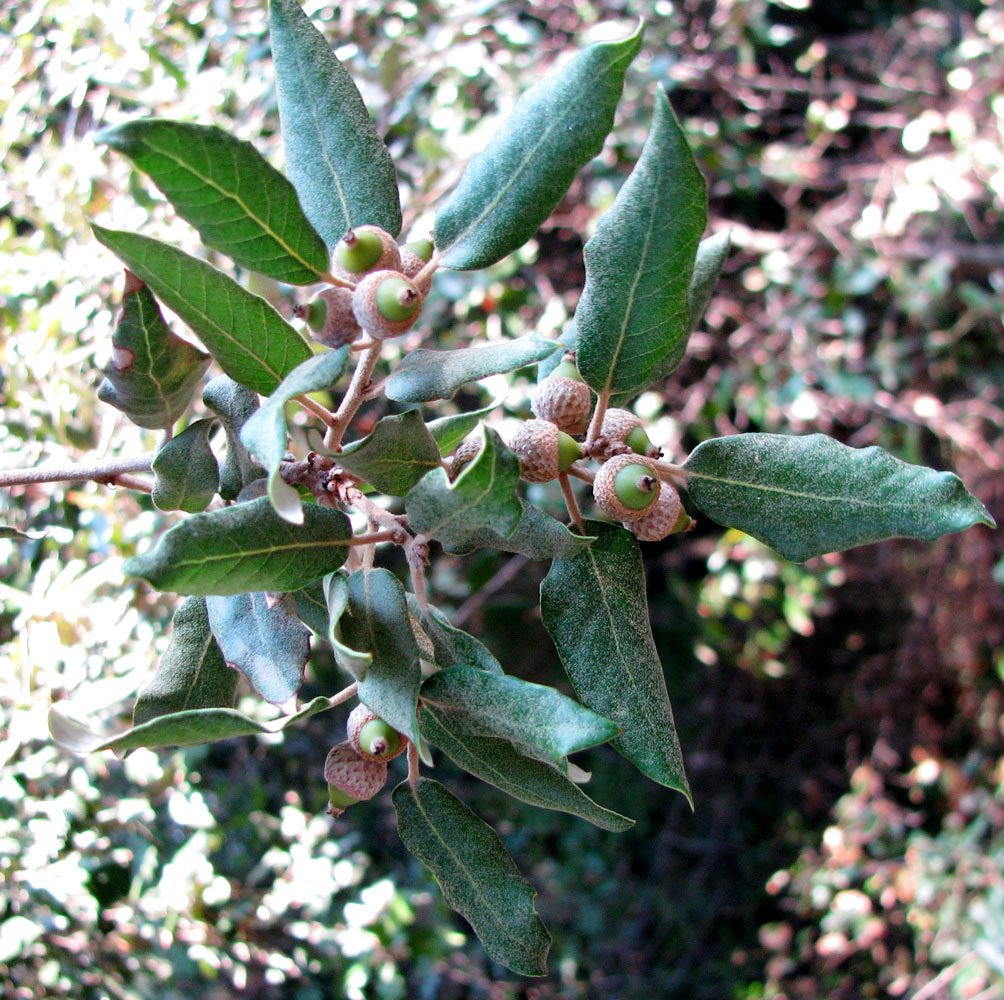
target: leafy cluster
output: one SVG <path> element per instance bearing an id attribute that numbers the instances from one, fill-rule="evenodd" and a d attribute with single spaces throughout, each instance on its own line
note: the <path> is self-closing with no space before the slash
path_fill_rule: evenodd
<path id="1" fill-rule="evenodd" d="M 166 655 L 137 701 L 129 731 L 102 733 L 54 708 L 49 721 L 56 740 L 77 752 L 191 745 L 285 728 L 355 697 L 409 740 L 408 777 L 393 792 L 401 840 L 434 873 L 448 902 L 468 919 L 494 959 L 527 976 L 544 974 L 549 937 L 533 908 L 533 894 L 495 833 L 440 783 L 418 773 L 436 747 L 464 769 L 526 802 L 571 813 L 612 832 L 632 825 L 582 792 L 584 774 L 568 756 L 606 741 L 650 778 L 690 797 L 679 742 L 648 619 L 641 552 L 634 534 L 609 520 L 582 520 L 570 482 L 563 478 L 572 529 L 521 496 L 520 460 L 484 418 L 494 407 L 424 419 L 420 405 L 448 400 L 463 384 L 537 364 L 544 376 L 570 351 L 596 402 L 581 452 L 590 459 L 608 406 L 624 406 L 679 365 L 726 257 L 727 237 L 706 238 L 706 188 L 664 91 L 657 89 L 649 138 L 637 164 L 585 249 L 586 281 L 573 322 L 559 343 L 537 336 L 450 351 L 416 348 L 378 380 L 382 344 L 366 334 L 331 350 L 312 343 L 268 302 L 207 263 L 141 234 L 92 227 L 128 269 L 123 306 L 100 396 L 141 426 L 169 431 L 152 465 L 156 506 L 188 514 L 126 568 L 155 588 L 183 595 Z M 352 80 L 294 0 L 272 0 L 270 27 L 288 180 L 246 143 L 212 127 L 151 119 L 116 125 L 101 136 L 149 176 L 208 246 L 248 270 L 291 286 L 346 285 L 332 270 L 331 254 L 352 228 L 377 225 L 397 239 L 403 223 L 394 166 Z M 793 561 L 897 535 L 929 539 L 992 519 L 954 475 L 908 465 L 876 447 L 856 451 L 828 438 L 751 434 L 704 441 L 684 462 L 659 467 L 696 514 L 750 533 Z M 532 236 L 609 133 L 627 68 L 642 44 L 641 27 L 626 39 L 588 46 L 562 70 L 530 90 L 436 210 L 433 257 L 426 271 L 483 269 L 516 250 Z M 552 562 L 541 590 L 541 614 L 579 700 L 509 675 L 488 649 L 429 602 L 423 571 L 431 541 L 458 555 L 488 546 Z M 312 637 L 327 642 L 354 682 L 343 691 L 296 706 Z M 233 709 L 240 674 L 284 715 L 267 724 Z M 380 397 L 403 406 L 351 441 L 356 413 Z M 411 572 L 412 592 L 374 559 L 382 544 L 401 546 Z M 202 389 L 208 413 L 172 437 L 212 363 L 222 371 Z M 172 333 L 159 305 L 172 309 L 198 336 L 208 354 Z M 459 470 L 447 459 L 474 430 L 477 455 Z M 222 462 L 211 445 L 218 424 L 226 436 Z"/>

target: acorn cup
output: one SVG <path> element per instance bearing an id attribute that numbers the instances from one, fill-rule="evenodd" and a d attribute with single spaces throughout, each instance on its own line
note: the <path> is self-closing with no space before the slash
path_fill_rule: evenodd
<path id="1" fill-rule="evenodd" d="M 359 754 L 347 741 L 334 746 L 328 753 L 324 765 L 324 775 L 329 787 L 329 814 L 335 817 L 340 816 L 349 805 L 372 798 L 385 785 L 387 778 L 387 761 L 373 759 Z"/>
<path id="2" fill-rule="evenodd" d="M 635 521 L 645 516 L 659 499 L 661 488 L 657 469 L 650 459 L 630 453 L 615 456 L 606 461 L 597 473 L 593 483 L 593 496 L 598 507 L 611 518 L 623 522 Z"/>
<path id="3" fill-rule="evenodd" d="M 394 270 L 379 270 L 366 275 L 353 291 L 352 308 L 355 317 L 363 331 L 375 339 L 381 340 L 398 336 L 408 331 L 413 325 L 421 310 L 423 296 L 413 282 L 403 274 Z"/>
<path id="4" fill-rule="evenodd" d="M 367 706 L 359 703 L 350 714 L 347 723 L 347 737 L 349 745 L 359 754 L 370 759 L 386 762 L 405 752 L 408 741 L 407 737 L 391 727 Z"/>
<path id="5" fill-rule="evenodd" d="M 695 524 L 683 507 L 679 493 L 672 485 L 662 482 L 659 497 L 653 506 L 648 509 L 641 518 L 623 522 L 623 526 L 632 532 L 641 541 L 659 541 L 673 534 L 690 530 Z"/>
<path id="6" fill-rule="evenodd" d="M 380 227 L 373 225 L 361 225 L 350 229 L 337 244 L 332 255 L 332 272 L 337 276 L 352 282 L 357 282 L 366 274 L 376 270 L 399 270 L 401 266 L 401 254 L 395 239 Z"/>
<path id="7" fill-rule="evenodd" d="M 581 457 L 581 448 L 575 440 L 552 423 L 538 419 L 531 419 L 523 423 L 511 441 L 510 448 L 519 458 L 522 478 L 530 482 L 539 483 L 551 481 Z"/>
<path id="8" fill-rule="evenodd" d="M 353 290 L 339 287 L 331 287 L 321 291 L 308 307 L 299 311 L 304 314 L 312 336 L 324 346 L 335 348 L 349 343 L 361 334 L 361 328 L 352 310 Z"/>
<path id="9" fill-rule="evenodd" d="M 661 449 L 652 444 L 644 428 L 642 420 L 635 414 L 629 410 L 617 408 L 610 408 L 605 412 L 600 435 L 608 444 L 607 450 L 609 455 L 621 453 L 628 449 L 634 453 L 656 458 L 661 454 Z"/>

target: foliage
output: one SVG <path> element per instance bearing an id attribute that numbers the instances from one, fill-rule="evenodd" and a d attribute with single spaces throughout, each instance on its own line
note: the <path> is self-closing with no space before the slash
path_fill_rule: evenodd
<path id="1" fill-rule="evenodd" d="M 289 430 L 295 433 L 295 429 L 299 426 L 299 422 L 292 422 L 289 427 Z M 538 502 L 541 500 L 539 492 L 535 490 L 532 498 Z M 271 466 L 268 471 L 273 473 L 276 471 L 277 467 Z M 524 510 L 535 509 L 535 508 L 524 507 Z M 450 277 L 447 275 L 443 275 L 443 279 Z M 521 503 L 525 505 L 527 501 L 521 501 Z M 478 402 L 485 402 L 483 398 Z M 147 529 L 149 532 L 149 520 Z M 507 539 L 501 539 L 504 541 Z"/>

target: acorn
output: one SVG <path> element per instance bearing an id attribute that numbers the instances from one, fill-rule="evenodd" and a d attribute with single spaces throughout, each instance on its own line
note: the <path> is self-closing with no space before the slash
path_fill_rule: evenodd
<path id="1" fill-rule="evenodd" d="M 350 229 L 337 244 L 332 255 L 332 270 L 334 274 L 353 282 L 358 281 L 363 275 L 376 270 L 399 270 L 401 265 L 401 255 L 397 244 L 393 237 L 380 227 L 373 225 L 361 225 Z"/>
<path id="2" fill-rule="evenodd" d="M 624 527 L 632 531 L 640 541 L 658 541 L 672 534 L 689 530 L 695 524 L 683 507 L 679 494 L 673 486 L 662 482 L 658 499 L 653 506 L 649 508 L 641 518 L 623 522 Z"/>
<path id="3" fill-rule="evenodd" d="M 598 507 L 611 518 L 623 522 L 641 519 L 653 506 L 660 496 L 660 482 L 657 469 L 651 461 L 645 457 L 629 453 L 615 456 L 606 461 L 597 473 L 593 483 L 593 496 Z"/>
<path id="4" fill-rule="evenodd" d="M 352 310 L 353 294 L 352 290 L 340 287 L 330 287 L 320 292 L 307 308 L 298 310 L 299 314 L 305 318 L 312 335 L 318 341 L 328 347 L 335 348 L 349 343 L 361 334 L 361 328 Z"/>
<path id="5" fill-rule="evenodd" d="M 519 458 L 522 478 L 530 482 L 538 483 L 551 481 L 571 466 L 581 455 L 581 448 L 574 439 L 551 422 L 538 419 L 531 419 L 522 424 L 509 446 Z"/>
<path id="6" fill-rule="evenodd" d="M 353 290 L 352 310 L 361 328 L 375 339 L 383 339 L 399 336 L 411 328 L 421 309 L 423 296 L 409 278 L 396 270 L 379 270 L 366 275 Z"/>
<path id="7" fill-rule="evenodd" d="M 452 457 L 450 471 L 451 481 L 456 479 L 460 472 L 477 457 L 481 448 L 481 439 L 479 434 L 465 439 L 458 447 Z"/>
<path id="8" fill-rule="evenodd" d="M 337 817 L 351 804 L 372 798 L 387 782 L 387 766 L 385 761 L 368 758 L 356 752 L 347 741 L 334 746 L 328 753 L 324 765 L 324 776 L 329 786 L 329 814 Z"/>
<path id="9" fill-rule="evenodd" d="M 405 751 L 408 741 L 407 737 L 394 729 L 364 704 L 358 704 L 350 714 L 347 723 L 347 737 L 349 745 L 358 753 L 367 758 L 386 762 L 398 756 Z"/>
<path id="10" fill-rule="evenodd" d="M 427 239 L 422 239 L 407 243 L 400 247 L 400 255 L 401 261 L 399 270 L 408 278 L 413 279 L 419 274 L 432 257 L 434 249 L 432 241 Z M 427 295 L 431 285 L 431 274 L 418 286 L 423 295 Z"/>
<path id="11" fill-rule="evenodd" d="M 634 453 L 656 458 L 661 454 L 661 450 L 651 442 L 640 418 L 632 412 L 625 409 L 609 408 L 605 413 L 600 435 L 608 442 L 608 453 L 612 455 L 629 448 Z"/>

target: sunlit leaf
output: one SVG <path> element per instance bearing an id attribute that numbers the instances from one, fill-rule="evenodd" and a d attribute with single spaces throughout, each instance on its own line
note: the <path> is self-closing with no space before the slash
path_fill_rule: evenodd
<path id="1" fill-rule="evenodd" d="M 216 421 L 212 419 L 197 420 L 161 447 L 152 462 L 152 469 L 155 475 L 152 497 L 154 504 L 161 510 L 180 510 L 190 513 L 196 513 L 205 509 L 219 489 L 220 478 L 218 464 L 209 444 L 209 436 Z"/>
<path id="2" fill-rule="evenodd" d="M 346 445 L 338 455 L 338 461 L 341 466 L 381 492 L 390 496 L 404 496 L 427 472 L 440 466 L 441 456 L 435 441 L 422 421 L 420 411 L 412 410 L 405 413 L 382 418 L 369 435 L 359 441 Z"/>

